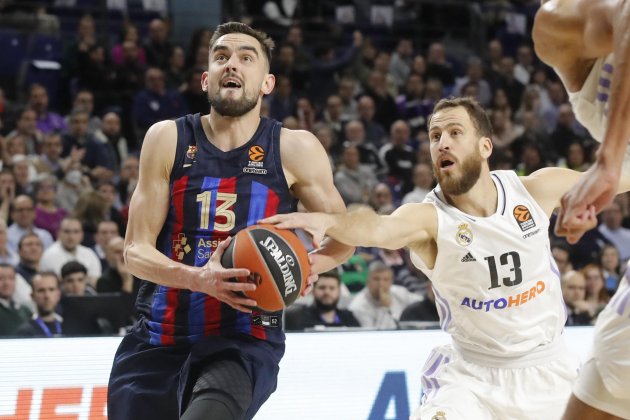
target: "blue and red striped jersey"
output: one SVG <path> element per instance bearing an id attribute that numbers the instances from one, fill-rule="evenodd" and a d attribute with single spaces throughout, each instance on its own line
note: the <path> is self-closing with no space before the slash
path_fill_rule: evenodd
<path id="1" fill-rule="evenodd" d="M 174 261 L 197 267 L 205 265 L 219 243 L 229 236 L 267 216 L 295 211 L 297 202 L 290 193 L 280 160 L 280 122 L 262 118 L 255 134 L 245 145 L 226 152 L 220 150 L 209 141 L 202 127 L 200 116 L 196 114 L 177 119 L 177 149 L 170 180 L 170 205 L 166 220 L 157 240 L 156 248 Z M 145 338 L 153 345 L 169 345 L 194 343 L 209 335 L 233 336 L 244 334 L 272 342 L 285 342 L 280 321 L 275 327 L 267 327 L 253 319 L 253 315 L 238 311 L 206 294 L 183 289 L 171 288 L 144 281 L 139 291 L 137 306 L 143 320 L 140 324 L 146 332 Z M 281 320 L 281 312 L 275 314 Z"/>

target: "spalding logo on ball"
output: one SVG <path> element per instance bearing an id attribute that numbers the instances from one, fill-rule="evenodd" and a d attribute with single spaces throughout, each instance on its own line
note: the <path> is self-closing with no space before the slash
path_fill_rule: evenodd
<path id="1" fill-rule="evenodd" d="M 265 312 L 273 312 L 281 310 L 292 304 L 306 286 L 306 281 L 309 274 L 309 265 L 307 251 L 297 236 L 288 230 L 278 229 L 272 225 L 254 225 L 237 232 L 222 258 L 222 265 L 227 268 L 245 268 L 250 270 L 250 275 L 246 278 L 238 278 L 233 280 L 257 284 L 257 289 L 251 292 L 245 294 L 258 302 L 255 309 Z"/>

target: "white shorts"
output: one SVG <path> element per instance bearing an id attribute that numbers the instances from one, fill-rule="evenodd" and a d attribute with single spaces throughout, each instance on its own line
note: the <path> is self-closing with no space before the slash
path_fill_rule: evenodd
<path id="1" fill-rule="evenodd" d="M 579 360 L 564 348 L 551 359 L 532 366 L 514 368 L 508 367 L 489 367 L 464 360 L 461 354 L 451 346 L 447 345 L 435 348 L 424 366 L 422 379 L 423 393 L 421 406 L 411 415 L 410 420 L 494 420 L 517 419 L 527 420 L 536 419 L 561 419 L 571 393 L 571 386 L 577 375 Z"/>
<path id="2" fill-rule="evenodd" d="M 617 291 L 607 306 L 599 315 L 595 327 L 593 351 L 593 357 L 587 364 L 574 388 L 575 395 L 581 400 L 589 405 L 606 412 L 625 418 L 630 418 L 630 287 L 628 283 L 628 272 L 619 284 Z"/>

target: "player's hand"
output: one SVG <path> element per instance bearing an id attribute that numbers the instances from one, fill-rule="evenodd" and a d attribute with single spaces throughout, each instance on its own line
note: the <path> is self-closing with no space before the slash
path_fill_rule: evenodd
<path id="1" fill-rule="evenodd" d="M 221 264 L 221 258 L 225 250 L 231 241 L 231 236 L 224 241 L 222 241 L 212 255 L 210 259 L 198 272 L 198 276 L 194 276 L 191 280 L 191 290 L 202 292 L 214 297 L 219 300 L 240 311 L 248 313 L 253 311 L 249 308 L 257 305 L 256 301 L 243 295 L 241 293 L 255 291 L 256 285 L 250 283 L 229 281 L 229 279 L 239 277 L 247 277 L 250 273 L 248 269 L 224 268 Z"/>
<path id="2" fill-rule="evenodd" d="M 324 239 L 325 233 L 329 227 L 327 215 L 323 213 L 291 213 L 287 214 L 278 214 L 261 220 L 257 223 L 272 224 L 281 229 L 293 229 L 300 228 L 308 232 L 312 237 L 313 245 L 315 249 L 319 249 Z"/>
<path id="3" fill-rule="evenodd" d="M 567 241 L 572 244 L 576 243 L 584 233 L 598 225 L 595 215 L 612 202 L 613 198 L 617 192 L 619 181 L 619 170 L 612 170 L 597 161 L 561 199 L 561 208 L 557 220 L 555 231 L 558 236 L 567 236 Z"/>
<path id="4" fill-rule="evenodd" d="M 300 296 L 307 296 L 312 290 L 315 283 L 318 279 L 318 275 L 313 269 L 313 267 L 316 263 L 318 256 L 317 254 L 309 254 L 308 259 L 310 264 L 309 269 L 310 270 L 309 275 L 307 279 L 307 284 L 306 288 L 301 291 Z"/>

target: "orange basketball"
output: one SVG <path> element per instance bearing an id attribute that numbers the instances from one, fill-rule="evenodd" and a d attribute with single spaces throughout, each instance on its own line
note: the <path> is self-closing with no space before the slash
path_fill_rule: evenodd
<path id="1" fill-rule="evenodd" d="M 254 309 L 266 312 L 273 312 L 281 310 L 287 307 L 295 301 L 305 287 L 309 273 L 309 264 L 307 251 L 296 235 L 289 230 L 279 229 L 272 225 L 254 225 L 238 232 L 226 250 L 222 258 L 222 265 L 227 268 L 245 268 L 251 271 L 247 278 L 242 277 L 234 280 L 236 281 L 256 283 L 257 287 L 255 291 L 246 293 L 248 297 L 256 300 L 258 306 Z"/>

